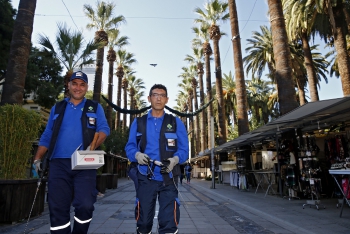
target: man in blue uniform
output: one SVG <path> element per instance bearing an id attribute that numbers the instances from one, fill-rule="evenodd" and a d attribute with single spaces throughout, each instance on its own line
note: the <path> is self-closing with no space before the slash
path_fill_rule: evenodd
<path id="1" fill-rule="evenodd" d="M 94 137 L 95 133 L 98 133 L 98 137 L 95 147 L 96 148 L 102 144 L 110 132 L 102 106 L 96 102 L 86 99 L 85 95 L 88 89 L 88 79 L 85 73 L 80 71 L 72 74 L 68 86 L 70 97 L 58 103 L 52 108 L 46 128 L 40 139 L 39 146 L 34 159 L 34 166 L 38 172 L 40 169 L 40 161 L 47 151 L 50 164 L 50 170 L 48 180 L 48 199 L 51 225 L 50 229 L 51 233 L 59 234 L 74 233 L 87 233 L 91 221 L 96 200 L 96 169 L 76 170 L 72 170 L 71 161 L 71 156 L 76 149 L 85 150 L 89 147 Z M 75 208 L 74 223 L 73 231 L 71 233 L 70 214 L 70 210 L 71 204 Z"/>
<path id="2" fill-rule="evenodd" d="M 190 163 L 191 162 L 188 162 L 185 167 L 184 169 L 185 169 L 186 178 L 187 180 L 187 184 L 190 184 L 191 176 L 192 167 Z"/>
<path id="3" fill-rule="evenodd" d="M 167 90 L 165 86 L 160 84 L 155 84 L 151 89 L 149 93 L 148 100 L 151 104 L 151 109 L 148 114 L 138 118 L 131 124 L 129 139 L 125 148 L 127 156 L 131 162 L 137 163 L 137 173 L 138 185 L 136 193 L 135 216 L 137 223 L 137 233 L 151 233 L 155 211 L 156 201 L 158 197 L 159 207 L 158 218 L 160 234 L 169 233 L 177 233 L 180 216 L 178 193 L 178 177 L 180 174 L 180 164 L 184 162 L 188 159 L 188 140 L 186 128 L 180 119 L 164 112 L 164 108 L 168 101 Z M 153 162 L 158 161 L 163 164 L 161 165 Z"/>

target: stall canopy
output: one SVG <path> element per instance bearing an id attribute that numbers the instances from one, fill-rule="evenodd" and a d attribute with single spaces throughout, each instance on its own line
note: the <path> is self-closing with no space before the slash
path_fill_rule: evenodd
<path id="1" fill-rule="evenodd" d="M 339 125 L 346 126 L 350 126 L 350 96 L 347 97 L 311 102 L 299 107 L 288 113 L 280 117 L 253 131 L 244 134 L 233 140 L 227 142 L 213 149 L 215 153 L 226 152 L 230 151 L 244 145 L 249 145 L 264 140 L 275 139 L 277 132 L 283 133 L 291 129 L 295 129 L 299 128 L 304 132 L 306 132 L 329 128 Z M 209 151 L 203 155 L 210 155 L 210 151 Z"/>

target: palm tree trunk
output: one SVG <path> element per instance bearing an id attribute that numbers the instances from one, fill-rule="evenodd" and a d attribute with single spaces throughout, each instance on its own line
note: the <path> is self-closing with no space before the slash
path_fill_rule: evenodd
<path id="1" fill-rule="evenodd" d="M 111 49 L 108 51 L 107 60 L 109 64 L 108 81 L 108 100 L 112 102 L 113 94 L 113 77 L 114 63 L 116 59 L 116 54 L 114 50 L 112 49 Z M 112 130 L 112 107 L 109 105 L 107 105 L 106 118 L 109 125 Z"/>
<path id="2" fill-rule="evenodd" d="M 227 139 L 225 114 L 224 113 L 225 108 L 224 103 L 223 97 L 222 78 L 222 74 L 220 57 L 219 44 L 219 40 L 214 38 L 213 42 L 214 48 L 214 58 L 216 70 L 215 69 L 216 79 L 216 93 L 218 100 L 217 104 L 218 106 L 218 133 L 219 137 L 218 142 L 219 145 L 226 143 Z"/>
<path id="3" fill-rule="evenodd" d="M 343 7 L 342 0 L 338 0 L 337 3 L 336 7 L 333 7 L 332 9 L 334 16 L 335 25 L 334 36 L 334 42 L 335 48 L 337 52 L 338 63 L 339 71 L 341 79 L 343 93 L 344 97 L 350 95 L 350 61 L 349 56 L 347 52 L 346 36 L 344 29 L 342 25 L 344 22 Z"/>
<path id="4" fill-rule="evenodd" d="M 304 81 L 302 84 L 301 80 L 303 80 L 302 76 L 300 80 L 297 76 L 296 82 L 298 89 L 299 98 L 299 102 L 300 106 L 301 106 L 305 104 L 306 104 L 305 92 L 304 88 L 305 86 Z"/>
<path id="5" fill-rule="evenodd" d="M 124 105 L 124 109 L 127 109 L 127 103 L 128 82 L 127 78 L 123 78 L 122 82 L 123 96 Z M 123 115 L 123 129 L 126 130 L 127 115 L 125 112 Z"/>
<path id="6" fill-rule="evenodd" d="M 304 61 L 307 73 L 308 80 L 309 86 L 309 90 L 311 99 L 311 103 L 319 100 L 319 98 L 317 86 L 317 78 L 313 63 L 311 51 L 308 40 L 307 34 L 306 32 L 302 32 L 301 36 L 304 55 Z"/>
<path id="7" fill-rule="evenodd" d="M 33 28 L 34 17 L 36 6 L 37 0 L 26 1 L 28 0 L 20 0 L 18 9 L 18 13 L 14 24 L 14 28 L 10 48 L 9 60 L 7 65 L 7 69 L 4 83 L 2 96 L 1 105 L 8 104 L 16 104 L 23 105 L 23 95 L 24 91 L 25 79 L 27 72 L 27 66 L 30 52 L 31 48 L 31 39 Z"/>
<path id="8" fill-rule="evenodd" d="M 280 110 L 281 115 L 285 114 L 298 107 L 298 104 L 296 100 L 296 95 L 294 81 L 291 77 L 292 77 L 291 60 L 290 52 L 288 44 L 288 38 L 286 32 L 285 23 L 282 8 L 281 0 L 268 0 L 271 27 L 273 42 L 273 48 L 275 63 L 276 64 L 275 77 L 277 83 L 278 93 L 278 99 Z"/>
<path id="9" fill-rule="evenodd" d="M 130 108 L 131 110 L 136 108 L 134 106 L 135 101 L 134 100 L 135 92 L 134 88 L 130 88 L 129 90 L 130 104 Z M 129 124 L 130 126 L 133 121 L 134 119 L 134 114 L 129 114 Z"/>
<path id="10" fill-rule="evenodd" d="M 239 136 L 249 131 L 249 127 L 247 109 L 246 102 L 247 104 L 247 98 L 245 82 L 242 57 L 241 48 L 241 44 L 239 32 L 238 18 L 235 0 L 228 0 L 229 8 L 231 29 L 233 50 L 234 61 L 235 75 L 236 90 L 237 108 L 238 130 Z"/>
<path id="11" fill-rule="evenodd" d="M 124 87 L 123 90 L 123 95 L 124 99 L 123 97 L 124 104 L 123 108 L 126 109 L 127 109 L 127 87 Z M 123 128 L 125 131 L 126 127 L 126 123 L 127 115 L 125 112 L 123 115 Z"/>
<path id="12" fill-rule="evenodd" d="M 260 113 L 259 109 L 260 110 L 259 106 L 256 104 L 254 104 L 254 110 L 256 119 L 258 124 L 260 124 L 261 118 Z"/>
<path id="13" fill-rule="evenodd" d="M 201 149 L 200 151 L 204 152 L 205 149 L 207 149 L 207 138 L 206 129 L 207 123 L 206 114 L 206 110 L 203 110 L 200 114 L 199 118 L 200 120 L 200 127 L 201 131 L 200 138 L 201 144 L 200 142 Z M 204 104 L 204 94 L 203 77 L 203 73 L 204 73 L 203 69 L 203 65 L 202 63 L 199 69 L 198 75 L 200 95 L 200 106 L 202 107 Z"/>
<path id="14" fill-rule="evenodd" d="M 189 119 L 189 128 L 188 132 L 190 137 L 190 146 L 191 158 L 194 158 L 195 156 L 195 149 L 194 145 L 195 145 L 194 141 L 195 137 L 194 128 L 193 116 L 191 116 L 187 119 Z M 188 102 L 189 112 L 193 112 L 193 104 L 192 100 L 193 98 L 193 94 L 191 94 L 190 96 L 189 94 Z"/>
<path id="15" fill-rule="evenodd" d="M 120 107 L 121 107 L 121 100 L 122 84 L 122 80 L 124 75 L 124 71 L 122 66 L 119 66 L 118 65 L 116 74 L 118 78 L 117 87 L 117 98 L 116 105 Z M 119 111 L 117 111 L 116 114 L 115 125 L 115 129 L 116 129 L 120 127 L 120 116 L 121 116 Z"/>
<path id="16" fill-rule="evenodd" d="M 96 60 L 96 64 L 95 77 L 93 93 L 93 100 L 100 102 L 100 99 L 102 87 L 102 77 L 103 69 L 104 51 L 104 47 L 97 49 Z"/>
<path id="17" fill-rule="evenodd" d="M 207 43 L 207 49 L 204 49 L 205 59 L 206 80 L 207 102 L 209 102 L 212 98 L 212 90 L 211 77 L 210 60 L 211 50 L 210 45 L 211 44 Z M 213 115 L 213 110 L 212 103 L 210 103 L 208 107 L 207 116 L 207 120 L 208 126 L 207 124 L 208 134 L 208 148 L 210 149 L 214 147 L 211 143 L 210 137 L 211 135 L 211 126 L 210 121 L 211 123 L 211 118 Z"/>
<path id="18" fill-rule="evenodd" d="M 195 135 L 195 146 L 196 150 L 195 154 L 198 154 L 200 152 L 200 148 L 199 133 L 199 116 L 198 113 L 195 117 L 195 123 L 194 127 Z M 194 111 L 198 110 L 198 103 L 197 96 L 197 92 L 196 88 L 193 89 L 194 101 Z"/>
<path id="19" fill-rule="evenodd" d="M 347 26 L 348 34 L 350 33 L 350 14 L 345 6 L 343 9 L 343 11 L 345 18 Z"/>

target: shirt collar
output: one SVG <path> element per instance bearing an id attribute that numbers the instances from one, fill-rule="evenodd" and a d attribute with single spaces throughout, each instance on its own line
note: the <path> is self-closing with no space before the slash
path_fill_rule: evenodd
<path id="1" fill-rule="evenodd" d="M 163 120 L 164 118 L 165 112 L 162 113 L 164 114 L 160 117 L 153 117 L 152 115 L 152 111 L 151 109 L 148 113 L 147 119 L 154 118 L 155 118 Z"/>

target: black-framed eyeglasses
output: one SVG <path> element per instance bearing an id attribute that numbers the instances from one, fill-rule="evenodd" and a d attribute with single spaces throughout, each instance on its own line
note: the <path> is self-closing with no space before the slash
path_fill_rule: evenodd
<path id="1" fill-rule="evenodd" d="M 162 98 L 166 98 L 168 96 L 166 94 L 152 93 L 151 96 L 155 98 L 159 98 L 158 97 Z"/>

